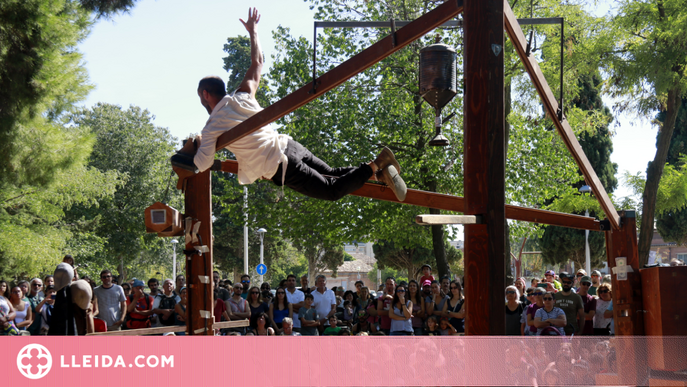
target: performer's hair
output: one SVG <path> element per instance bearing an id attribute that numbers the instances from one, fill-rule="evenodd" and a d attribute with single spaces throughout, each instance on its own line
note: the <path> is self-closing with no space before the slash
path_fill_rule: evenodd
<path id="1" fill-rule="evenodd" d="M 223 98 L 226 94 L 226 87 L 224 81 L 220 77 L 214 76 L 209 76 L 200 80 L 198 87 L 199 91 L 205 90 L 210 94 L 214 96 L 219 98 Z"/>

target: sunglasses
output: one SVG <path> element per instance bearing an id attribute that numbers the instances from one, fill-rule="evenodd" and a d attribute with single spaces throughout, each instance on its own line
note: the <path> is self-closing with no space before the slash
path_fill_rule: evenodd
<path id="1" fill-rule="evenodd" d="M 253 291 L 254 292 L 250 292 L 250 294 L 259 294 L 259 292 Z"/>
<path id="2" fill-rule="evenodd" d="M 42 284 L 34 284 L 33 287 L 38 287 L 39 288 L 43 286 Z"/>
<path id="3" fill-rule="evenodd" d="M 577 274 L 576 277 L 582 277 L 585 275 L 581 274 Z"/>
<path id="4" fill-rule="evenodd" d="M 543 300 L 546 301 L 551 301 L 554 299 L 551 297 L 544 297 Z"/>
<path id="5" fill-rule="evenodd" d="M 537 296 L 541 296 L 545 293 L 539 292 L 533 292 L 532 295 Z"/>
<path id="6" fill-rule="evenodd" d="M 401 292 L 405 292 L 405 289 L 398 289 L 396 292 L 400 293 Z"/>
<path id="7" fill-rule="evenodd" d="M 609 293 L 609 291 L 604 289 L 605 290 L 600 290 L 596 292 L 600 294 Z"/>
<path id="8" fill-rule="evenodd" d="M 574 282 L 571 281 L 562 281 L 562 284 L 570 285 Z"/>
<path id="9" fill-rule="evenodd" d="M 511 291 L 506 291 L 506 294 L 515 294 L 515 291 L 509 290 Z"/>
<path id="10" fill-rule="evenodd" d="M 249 281 L 248 281 L 245 280 L 240 282 L 244 283 L 250 283 L 250 281 Z"/>
<path id="11" fill-rule="evenodd" d="M 458 287 L 454 286 L 450 287 L 451 290 L 456 289 L 460 289 Z"/>
<path id="12" fill-rule="evenodd" d="M 591 286 L 591 283 L 585 282 L 586 283 L 581 283 L 582 286 Z"/>
<path id="13" fill-rule="evenodd" d="M 277 292 L 276 294 L 285 294 L 285 292 L 279 291 L 281 292 Z"/>

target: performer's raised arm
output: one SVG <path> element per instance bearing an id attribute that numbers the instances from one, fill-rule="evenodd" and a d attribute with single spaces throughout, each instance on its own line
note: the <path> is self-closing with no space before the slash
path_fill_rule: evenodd
<path id="1" fill-rule="evenodd" d="M 251 45 L 251 64 L 245 75 L 243 80 L 237 90 L 243 92 L 247 92 L 254 98 L 259 85 L 264 60 L 261 49 L 257 29 L 257 25 L 260 19 L 260 16 L 256 8 L 249 8 L 248 21 L 240 19 L 249 34 Z"/>

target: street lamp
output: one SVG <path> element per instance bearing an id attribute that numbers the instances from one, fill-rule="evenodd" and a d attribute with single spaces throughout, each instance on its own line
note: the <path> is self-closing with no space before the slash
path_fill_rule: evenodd
<path id="1" fill-rule="evenodd" d="M 173 274 L 172 278 L 176 279 L 176 267 L 177 269 L 176 260 L 176 245 L 179 243 L 177 239 L 172 239 L 171 242 L 173 246 Z"/>
<path id="2" fill-rule="evenodd" d="M 589 235 L 589 230 L 585 230 L 585 269 L 588 274 L 586 275 L 591 275 L 590 255 L 590 251 L 588 239 Z M 579 190 L 580 193 L 585 194 L 587 193 L 590 194 L 592 193 L 592 188 L 587 185 L 583 185 Z M 589 216 L 589 211 L 590 210 L 586 209 L 585 216 Z"/>
<path id="3" fill-rule="evenodd" d="M 260 237 L 260 264 L 263 264 L 264 258 L 264 245 L 263 243 L 264 239 L 264 235 L 267 231 L 267 230 L 263 228 L 259 228 L 257 231 Z M 263 275 L 260 275 L 260 284 L 264 283 L 263 282 Z"/>

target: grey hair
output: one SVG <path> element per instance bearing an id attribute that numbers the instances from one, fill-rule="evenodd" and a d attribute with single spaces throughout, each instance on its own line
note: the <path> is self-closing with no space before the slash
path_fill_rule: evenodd
<path id="1" fill-rule="evenodd" d="M 292 319 L 288 317 L 284 317 L 282 321 L 282 324 L 287 324 L 292 326 L 293 325 L 293 321 Z"/>
<path id="2" fill-rule="evenodd" d="M 325 279 L 326 282 L 326 276 L 322 274 L 321 274 L 317 276 L 316 277 L 316 281 L 320 279 L 321 278 Z"/>
<path id="3" fill-rule="evenodd" d="M 505 291 L 512 290 L 514 290 L 516 294 L 516 297 L 519 301 L 520 297 L 520 293 L 518 289 L 513 285 L 511 285 L 506 287 Z"/>

